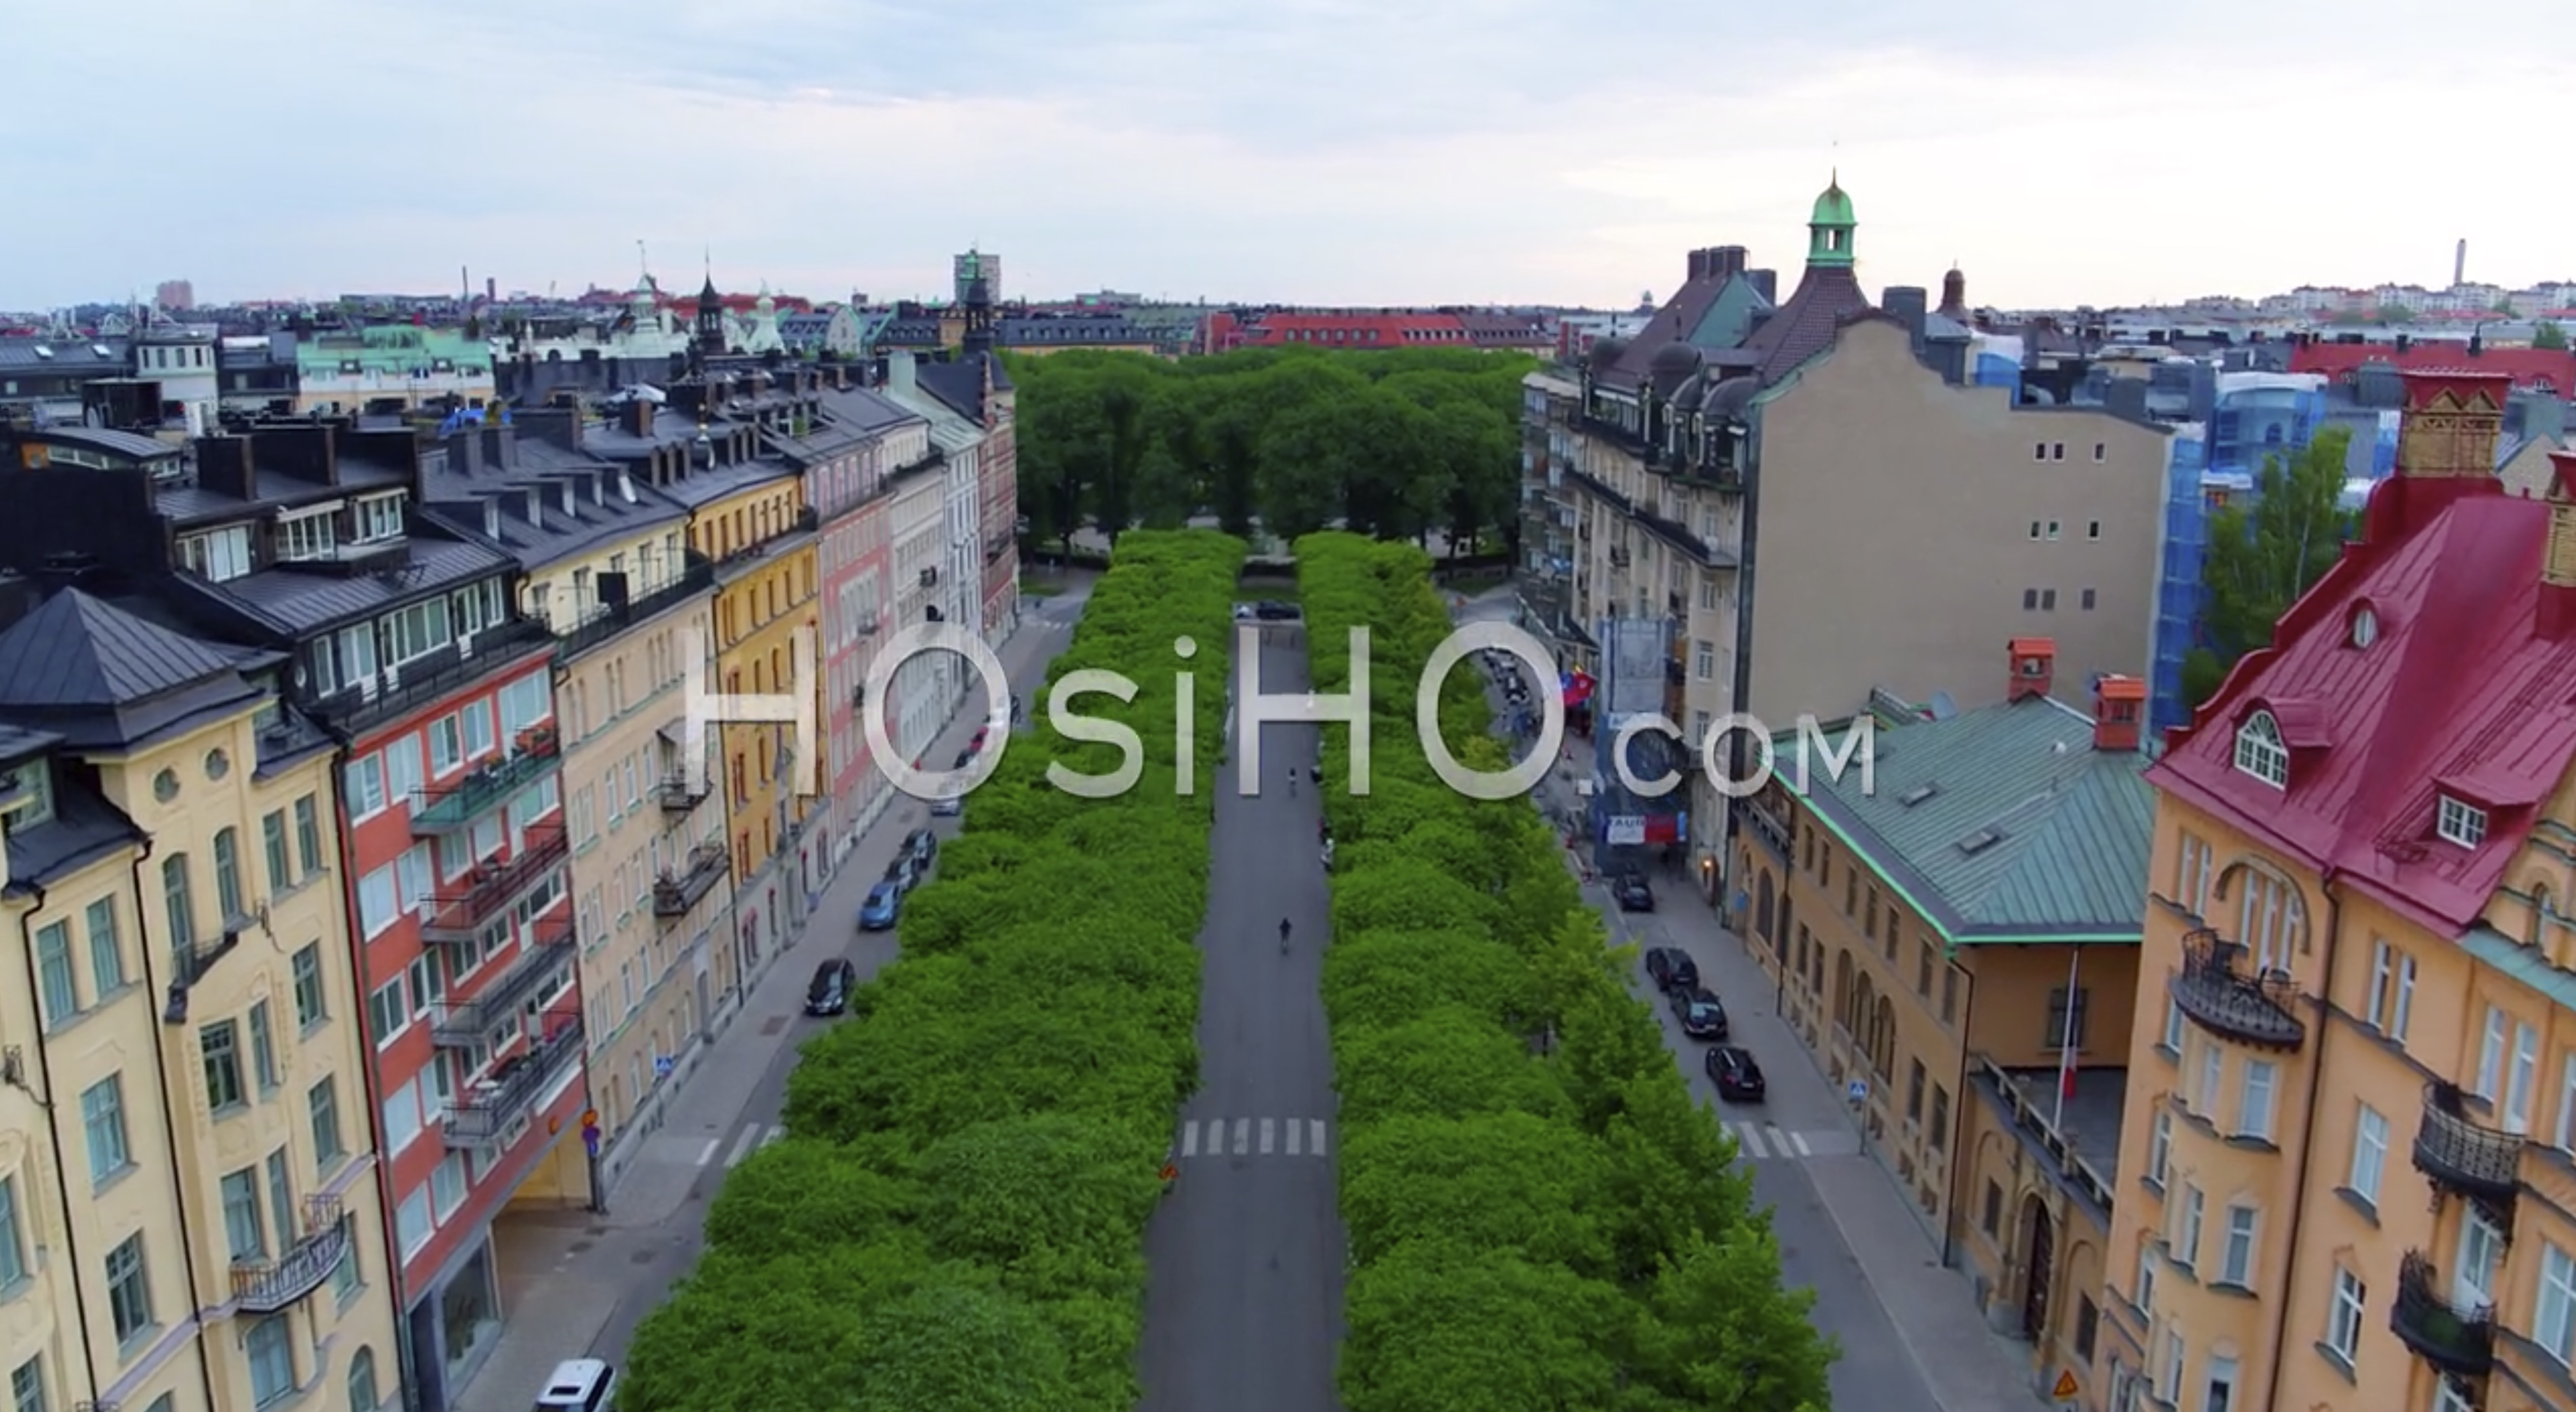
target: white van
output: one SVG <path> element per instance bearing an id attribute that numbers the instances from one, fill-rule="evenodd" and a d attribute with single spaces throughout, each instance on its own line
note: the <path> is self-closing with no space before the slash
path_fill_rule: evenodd
<path id="1" fill-rule="evenodd" d="M 534 1412 L 607 1412 L 612 1406 L 617 1373 L 612 1364 L 600 1359 L 581 1358 L 566 1360 L 558 1364 L 534 1405 Z"/>

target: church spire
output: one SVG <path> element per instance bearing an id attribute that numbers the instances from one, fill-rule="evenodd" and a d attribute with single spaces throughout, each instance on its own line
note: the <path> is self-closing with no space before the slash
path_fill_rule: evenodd
<path id="1" fill-rule="evenodd" d="M 1854 262 L 1852 243 L 1856 224 L 1852 202 L 1839 185 L 1838 168 L 1830 176 L 1828 187 L 1816 198 L 1809 221 L 1810 247 L 1806 263 L 1811 267 L 1850 267 Z"/>

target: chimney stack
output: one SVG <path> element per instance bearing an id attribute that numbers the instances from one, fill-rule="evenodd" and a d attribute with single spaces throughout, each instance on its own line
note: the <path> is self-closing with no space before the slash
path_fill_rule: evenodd
<path id="1" fill-rule="evenodd" d="M 2547 495 L 2550 518 L 2542 564 L 2537 627 L 2540 635 L 2557 641 L 2576 635 L 2576 451 L 2561 450 L 2550 452 L 2551 474 Z"/>
<path id="2" fill-rule="evenodd" d="M 619 421 L 620 428 L 629 435 L 641 438 L 649 438 L 654 434 L 657 406 L 651 400 L 639 396 L 631 398 L 621 406 Z"/>
<path id="3" fill-rule="evenodd" d="M 2010 671 L 2006 701 L 2016 702 L 2026 698 L 2045 698 L 2051 695 L 2053 688 L 2055 645 L 2053 637 L 2012 638 L 2008 644 Z"/>
<path id="4" fill-rule="evenodd" d="M 2135 753 L 2140 747 L 2147 690 L 2144 680 L 2110 673 L 2100 678 L 2094 686 L 2095 750 L 2105 753 Z"/>
<path id="5" fill-rule="evenodd" d="M 2394 475 L 2371 493 L 2365 518 L 2366 538 L 2374 544 L 2393 544 L 2427 524 L 2454 500 L 2474 495 L 2503 493 L 2502 483 L 2495 475 L 2494 457 L 2512 384 L 2509 373 L 2453 369 L 2403 370 L 2403 404 Z"/>
<path id="6" fill-rule="evenodd" d="M 1710 252 L 1704 249 L 1691 249 L 1686 256 L 1686 282 L 1698 282 L 1708 273 Z"/>

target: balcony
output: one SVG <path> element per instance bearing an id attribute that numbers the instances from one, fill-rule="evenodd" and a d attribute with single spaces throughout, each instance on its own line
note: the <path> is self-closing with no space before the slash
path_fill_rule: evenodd
<path id="1" fill-rule="evenodd" d="M 249 919 L 233 919 L 213 935 L 172 948 L 173 978 L 168 986 L 163 1017 L 167 1024 L 182 1024 L 189 1018 L 188 995 L 191 989 L 209 973 L 217 963 L 239 945 L 242 931 L 249 923 Z"/>
<path id="2" fill-rule="evenodd" d="M 2435 1080 L 2426 1085 L 2424 1110 L 2412 1148 L 2413 1165 L 2437 1185 L 2436 1199 L 2444 1188 L 2492 1208 L 2508 1209 L 2518 1191 L 2518 1167 L 2523 1138 L 2469 1119 L 2461 1089 L 2447 1081 Z"/>
<path id="3" fill-rule="evenodd" d="M 1577 420 L 1576 425 L 1586 436 L 1614 445 L 1635 455 L 1644 456 L 1651 446 L 1640 432 L 1611 420 L 1584 413 Z"/>
<path id="4" fill-rule="evenodd" d="M 667 775 L 655 788 L 657 801 L 665 812 L 677 816 L 684 816 L 694 811 L 710 795 L 710 787 L 706 779 L 693 777 L 684 772 Z"/>
<path id="5" fill-rule="evenodd" d="M 552 821 L 528 828 L 517 852 L 505 860 L 481 864 L 431 897 L 431 909 L 421 923 L 422 938 L 429 942 L 470 943 L 483 927 L 569 856 L 568 836 L 561 822 Z"/>
<path id="6" fill-rule="evenodd" d="M 683 571 L 675 580 L 628 602 L 621 610 L 603 605 L 559 640 L 559 657 L 569 660 L 625 633 L 636 623 L 648 621 L 678 606 L 697 599 L 711 592 L 716 582 L 712 564 L 695 550 L 687 551 Z"/>
<path id="7" fill-rule="evenodd" d="M 2482 1379 L 2493 1367 L 2494 1311 L 2490 1304 L 2464 1310 L 2442 1295 L 2432 1263 L 2419 1251 L 2410 1251 L 2403 1259 L 2396 1293 L 2390 1310 L 2390 1326 L 2401 1342 L 2439 1371 L 2453 1378 L 2471 1380 Z"/>
<path id="8" fill-rule="evenodd" d="M 1613 546 L 1609 551 L 1609 561 L 1612 566 L 1618 568 L 1627 568 L 1631 562 L 1631 551 L 1623 546 Z"/>
<path id="9" fill-rule="evenodd" d="M 538 1104 L 578 1066 L 585 1049 L 579 1016 L 568 1014 L 557 1017 L 558 1027 L 523 1052 L 497 1064 L 491 1073 L 470 1085 L 467 1098 L 447 1108 L 444 1130 L 448 1147 L 459 1150 L 478 1150 L 497 1146 L 511 1126 L 532 1116 Z"/>
<path id="10" fill-rule="evenodd" d="M 676 873 L 666 871 L 653 883 L 654 914 L 661 919 L 684 917 L 730 871 L 731 861 L 728 851 L 720 844 L 700 844 L 692 852 L 684 869 Z"/>
<path id="11" fill-rule="evenodd" d="M 304 1199 L 303 1233 L 274 1260 L 235 1261 L 230 1270 L 235 1309 L 242 1314 L 264 1316 L 286 1310 L 321 1286 L 346 1255 L 351 1237 L 339 1196 L 311 1194 Z"/>
<path id="12" fill-rule="evenodd" d="M 433 1019 L 431 1034 L 435 1047 L 469 1050 L 488 1041 L 491 1034 L 552 982 L 571 971 L 574 931 L 570 907 L 559 905 L 551 915 L 533 924 L 523 941 L 520 955 L 498 976 L 482 985 L 470 998 L 441 1005 Z"/>
<path id="13" fill-rule="evenodd" d="M 736 581 L 774 555 L 788 552 L 813 535 L 819 528 L 819 513 L 810 506 L 798 511 L 781 530 L 760 541 L 740 548 L 712 563 L 713 579 L 720 584 L 728 584 Z"/>
<path id="14" fill-rule="evenodd" d="M 551 722 L 523 733 L 514 750 L 507 757 L 495 757 L 450 783 L 423 788 L 410 815 L 414 837 L 431 837 L 457 832 L 524 791 L 559 765 L 559 733 Z"/>
<path id="15" fill-rule="evenodd" d="M 410 713 L 488 678 L 519 659 L 554 647 L 555 639 L 545 623 L 529 619 L 514 619 L 485 628 L 419 660 L 378 671 L 364 685 L 351 687 L 309 703 L 311 711 L 337 731 L 351 735 Z"/>
<path id="16" fill-rule="evenodd" d="M 2184 1015 L 2216 1035 L 2259 1047 L 2296 1050 L 2304 1043 L 2305 1025 L 2295 1012 L 2296 990 L 2287 974 L 2274 969 L 2251 975 L 2243 969 L 2247 949 L 2241 944 L 2221 939 L 2213 929 L 2202 928 L 2185 935 L 2183 969 L 2170 983 L 2170 995 Z"/>

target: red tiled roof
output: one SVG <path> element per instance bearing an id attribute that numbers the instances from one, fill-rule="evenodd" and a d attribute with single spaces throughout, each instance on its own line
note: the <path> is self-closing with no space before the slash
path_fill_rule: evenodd
<path id="1" fill-rule="evenodd" d="M 2433 929 L 2456 935 L 2476 921 L 2534 823 L 2534 804 L 2550 796 L 2576 759 L 2576 623 L 2540 578 L 2553 507 L 2549 501 L 2514 496 L 2490 476 L 2410 480 L 2404 466 L 2371 493 L 2363 538 L 2275 625 L 2274 646 L 2247 655 L 2148 774 L 2153 784 Z M 2285 790 L 2234 767 L 2237 729 L 2257 711 L 2270 711 L 2292 756 Z M 2435 836 L 2437 795 L 2445 791 L 2489 809 L 2481 845 L 2466 849 Z M 2502 400 L 2500 368 L 2475 373 L 2408 377 L 2410 410 L 2432 382 Z M 2366 605 L 2377 623 L 2375 640 L 2353 646 L 2353 617 Z"/>
<path id="2" fill-rule="evenodd" d="M 2338 379 L 2348 377 L 2366 364 L 2383 364 L 2409 372 L 2463 366 L 2510 374 L 2517 388 L 2542 388 L 2564 397 L 2576 388 L 2576 351 L 2521 348 L 2484 348 L 2473 360 L 2461 343 L 2446 341 L 2415 344 L 2402 353 L 2390 344 L 2309 343 L 2292 349 L 2290 372 L 2319 374 Z"/>

